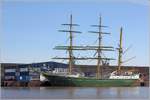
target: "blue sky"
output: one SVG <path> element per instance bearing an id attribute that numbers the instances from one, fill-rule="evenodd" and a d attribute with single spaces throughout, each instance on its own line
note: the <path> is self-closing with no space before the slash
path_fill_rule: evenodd
<path id="1" fill-rule="evenodd" d="M 60 24 L 69 22 L 69 15 L 72 14 L 73 16 L 73 22 L 80 24 L 80 27 L 75 27 L 75 31 L 76 30 L 82 31 L 82 34 L 76 34 L 74 41 L 75 45 L 92 45 L 97 38 L 95 34 L 88 33 L 88 31 L 97 30 L 89 26 L 93 24 L 98 24 L 99 13 L 102 15 L 102 23 L 109 26 L 109 28 L 103 30 L 106 32 L 111 32 L 111 35 L 105 35 L 103 39 L 103 44 L 107 45 L 111 45 L 116 48 L 118 43 L 119 37 L 119 30 L 122 25 L 123 29 L 123 47 L 126 48 L 132 45 L 132 48 L 124 55 L 123 59 L 125 60 L 131 57 L 136 56 L 136 58 L 129 62 L 124 65 L 149 65 L 149 30 L 149 13 L 148 13 L 150 5 L 143 3 L 138 0 L 136 0 L 140 2 L 135 2 L 135 0 L 127 1 L 124 0 L 121 2 L 117 0 L 103 0 L 99 1 L 97 0 L 91 1 L 93 0 L 88 0 L 88 2 L 84 0 L 82 2 L 76 1 L 71 2 L 68 0 L 64 0 L 61 2 L 57 0 L 47 1 L 46 0 L 42 2 L 41 1 L 35 2 L 35 0 L 31 2 L 23 2 L 4 0 L 1 8 L 2 14 L 2 31 L 1 38 L 2 36 L 1 43 L 1 62 L 7 62 L 28 63 L 46 61 L 52 61 L 51 57 L 60 56 L 66 56 L 66 52 L 53 50 L 54 46 L 59 45 L 67 45 L 67 37 L 70 36 L 66 33 L 61 33 L 57 30 L 64 29 L 68 29 Z M 106 55 L 117 59 L 117 51 L 110 53 L 106 54 Z M 94 54 L 91 52 L 84 52 L 80 52 L 81 56 L 91 56 Z M 114 65 L 117 63 L 117 60 L 110 63 Z M 90 64 L 95 64 L 95 62 L 91 60 Z M 85 61 L 78 63 L 82 64 L 86 63 Z M 76 55 L 80 54 L 75 52 Z"/>

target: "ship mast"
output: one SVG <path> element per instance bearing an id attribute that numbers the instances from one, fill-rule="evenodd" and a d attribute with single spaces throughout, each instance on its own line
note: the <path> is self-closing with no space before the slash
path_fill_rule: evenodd
<path id="1" fill-rule="evenodd" d="M 99 58 L 101 58 L 101 54 L 102 52 L 100 48 L 102 42 L 102 38 L 101 27 L 102 27 L 101 22 L 101 17 L 100 15 L 99 25 L 98 29 L 99 27 L 98 40 L 99 40 L 98 43 L 98 51 L 97 49 L 98 56 L 96 57 L 98 57 L 97 61 L 98 59 L 97 63 L 97 67 L 96 78 L 98 79 L 102 77 L 102 70 L 101 66 L 102 60 Z M 101 75 L 100 76 L 100 74 L 101 74 Z"/>
<path id="2" fill-rule="evenodd" d="M 121 26 L 120 31 L 120 37 L 119 44 L 118 53 L 119 51 L 118 58 L 118 74 L 121 74 L 121 70 L 122 58 L 123 51 L 122 46 L 122 34 L 123 28 Z"/>
<path id="3" fill-rule="evenodd" d="M 122 72 L 122 64 L 127 62 L 135 58 L 135 56 L 132 57 L 127 59 L 128 60 L 123 61 L 122 58 L 124 53 L 125 54 L 130 48 L 125 49 L 127 50 L 123 50 L 122 44 L 124 44 L 122 42 L 123 38 L 122 40 L 123 34 L 123 29 L 121 26 L 120 30 L 120 34 L 119 45 L 117 46 L 120 46 L 116 49 L 118 49 L 118 62 L 117 73 L 119 76 Z"/>
<path id="4" fill-rule="evenodd" d="M 108 46 L 102 46 L 102 34 L 109 34 L 111 33 L 102 32 L 102 28 L 104 27 L 108 27 L 107 26 L 103 26 L 102 23 L 102 18 L 100 14 L 99 21 L 99 25 L 92 25 L 93 27 L 97 27 L 98 29 L 98 31 L 89 31 L 92 33 L 97 33 L 98 35 L 98 40 L 97 53 L 96 51 L 97 55 L 97 58 L 94 59 L 97 59 L 96 76 L 97 79 L 102 79 L 103 78 L 102 73 L 102 60 L 116 60 L 112 58 L 102 58 L 102 51 L 114 51 L 113 48 L 114 47 Z"/>
<path id="5" fill-rule="evenodd" d="M 69 74 L 73 73 L 72 72 L 73 60 L 73 51 L 72 53 L 73 40 L 72 27 L 72 15 L 70 15 L 70 26 L 69 24 L 70 30 L 70 43 L 69 56 Z"/>
<path id="6" fill-rule="evenodd" d="M 79 50 L 76 48 L 80 48 L 80 46 L 73 46 L 73 33 L 82 33 L 79 31 L 75 31 L 73 30 L 73 26 L 80 26 L 77 24 L 73 24 L 72 19 L 72 13 L 70 16 L 70 23 L 68 24 L 63 24 L 61 25 L 69 26 L 69 30 L 58 30 L 61 32 L 65 32 L 69 33 L 70 37 L 69 35 L 69 43 L 70 41 L 69 46 L 57 46 L 53 49 L 62 50 L 67 50 L 69 52 L 69 56 L 65 58 L 66 57 L 59 58 L 61 57 L 56 57 L 52 59 L 60 59 L 69 60 L 69 64 L 68 73 L 70 76 L 72 73 L 72 66 L 73 68 L 75 58 L 73 54 L 73 50 L 75 49 Z"/>

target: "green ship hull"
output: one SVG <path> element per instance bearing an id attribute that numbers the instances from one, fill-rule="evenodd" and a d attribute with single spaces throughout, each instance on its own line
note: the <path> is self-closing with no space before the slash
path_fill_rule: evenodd
<path id="1" fill-rule="evenodd" d="M 103 79 L 87 78 L 79 78 L 69 77 L 54 75 L 43 74 L 46 78 L 47 79 L 48 79 L 49 84 L 47 85 L 52 86 L 67 86 L 82 87 L 123 87 L 134 86 L 134 85 L 137 80 L 135 79 Z"/>

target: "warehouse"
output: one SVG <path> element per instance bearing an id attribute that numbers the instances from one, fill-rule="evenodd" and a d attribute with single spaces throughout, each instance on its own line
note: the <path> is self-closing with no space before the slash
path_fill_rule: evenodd
<path id="1" fill-rule="evenodd" d="M 1 86 L 40 86 L 40 76 L 41 72 L 51 71 L 58 72 L 67 72 L 67 65 L 65 64 L 53 62 L 41 62 L 39 63 L 24 64 L 10 63 L 2 63 L 1 66 Z"/>

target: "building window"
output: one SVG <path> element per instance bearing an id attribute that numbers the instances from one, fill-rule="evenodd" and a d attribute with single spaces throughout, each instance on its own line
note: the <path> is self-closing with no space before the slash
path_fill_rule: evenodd
<path id="1" fill-rule="evenodd" d="M 20 68 L 20 72 L 27 72 L 28 70 L 28 68 Z"/>
<path id="2" fill-rule="evenodd" d="M 5 69 L 5 73 L 14 72 L 16 72 L 16 69 Z"/>

